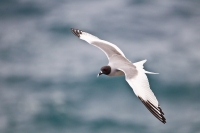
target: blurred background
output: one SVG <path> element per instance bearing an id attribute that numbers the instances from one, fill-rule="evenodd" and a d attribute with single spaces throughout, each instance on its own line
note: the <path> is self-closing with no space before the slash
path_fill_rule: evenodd
<path id="1" fill-rule="evenodd" d="M 86 0 L 73 1 L 65 0 L 33 0 L 0 0 L 0 133 L 6 133 L 101 133 L 170 133 L 200 133 L 200 103 L 200 70 L 200 1 L 198 0 L 169 0 L 165 1 L 155 0 L 104 0 L 100 1 Z M 145 63 L 145 69 L 149 71 L 161 73 L 158 75 L 148 75 L 151 87 L 157 98 L 165 114 L 168 123 L 163 124 L 152 115 L 135 95 L 123 77 L 116 77 L 112 78 L 104 76 L 96 78 L 97 74 L 102 66 L 107 65 L 108 61 L 104 53 L 96 48 L 79 39 L 71 33 L 70 28 L 77 28 L 95 35 L 102 39 L 109 41 L 117 45 L 124 53 L 129 60 L 136 62 L 145 59 L 149 60 Z"/>

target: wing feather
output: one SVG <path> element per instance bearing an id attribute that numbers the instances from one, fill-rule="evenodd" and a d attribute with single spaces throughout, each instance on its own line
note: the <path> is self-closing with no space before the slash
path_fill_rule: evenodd
<path id="1" fill-rule="evenodd" d="M 151 113 L 159 120 L 164 123 L 166 123 L 166 118 L 165 120 L 164 114 L 161 108 L 160 107 L 158 102 L 154 94 L 150 88 L 148 80 L 144 70 L 143 67 L 139 68 L 136 65 L 135 71 L 132 67 L 132 69 L 124 67 L 123 69 L 123 67 L 118 70 L 120 70 L 124 72 L 126 77 L 126 80 L 133 90 L 136 95 L 142 102 Z"/>
<path id="2" fill-rule="evenodd" d="M 125 57 L 125 56 L 121 50 L 115 45 L 107 41 L 99 39 L 99 38 L 86 32 L 84 32 L 80 30 L 71 28 L 72 33 L 76 36 L 83 40 L 84 40 L 90 44 L 91 44 L 97 47 L 103 51 L 106 55 L 109 60 L 110 58 L 110 57 L 117 54 L 117 55 L 121 55 Z"/>
<path id="3" fill-rule="evenodd" d="M 149 100 L 145 101 L 140 97 L 138 95 L 138 97 L 150 112 L 159 120 L 165 124 L 166 122 L 166 120 L 164 116 L 164 113 L 163 113 L 161 108 L 159 107 L 161 106 L 155 107 L 151 102 L 147 101 Z"/>

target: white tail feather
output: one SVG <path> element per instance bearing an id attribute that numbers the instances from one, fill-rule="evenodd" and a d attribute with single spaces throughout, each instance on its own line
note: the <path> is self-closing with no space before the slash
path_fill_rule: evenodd
<path id="1" fill-rule="evenodd" d="M 138 68 L 143 69 L 144 68 L 143 65 L 147 60 L 146 59 L 132 64 L 134 65 Z"/>
<path id="2" fill-rule="evenodd" d="M 151 74 L 160 74 L 158 73 L 150 72 L 143 69 L 145 67 L 143 66 L 144 64 L 147 60 L 146 59 L 135 63 L 132 64 L 135 65 L 137 69 L 145 71 L 144 72 L 144 73 Z"/>
<path id="3" fill-rule="evenodd" d="M 150 72 L 145 70 L 145 73 L 150 74 L 160 74 L 158 73 Z"/>

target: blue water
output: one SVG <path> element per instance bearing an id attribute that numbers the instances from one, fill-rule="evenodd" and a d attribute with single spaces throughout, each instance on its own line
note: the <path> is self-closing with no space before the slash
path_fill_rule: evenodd
<path id="1" fill-rule="evenodd" d="M 6 133 L 96 133 L 161 133 L 200 133 L 200 106 L 199 102 L 200 88 L 200 43 L 200 1 L 194 0 L 174 0 L 162 1 L 154 0 L 150 1 L 144 0 L 126 0 L 122 1 L 110 0 L 97 1 L 87 0 L 77 1 L 37 0 L 33 1 L 29 0 L 0 0 L 0 133 Z M 154 117 L 134 94 L 132 90 L 122 76 L 113 78 L 102 76 L 95 78 L 100 68 L 108 63 L 107 59 L 103 52 L 81 40 L 74 36 L 70 30 L 71 27 L 80 29 L 86 31 L 115 44 L 121 49 L 129 60 L 136 62 L 145 59 L 149 60 L 145 63 L 145 69 L 151 71 L 161 73 L 158 75 L 148 75 L 151 87 L 157 98 L 165 114 L 168 123 L 163 124 Z"/>

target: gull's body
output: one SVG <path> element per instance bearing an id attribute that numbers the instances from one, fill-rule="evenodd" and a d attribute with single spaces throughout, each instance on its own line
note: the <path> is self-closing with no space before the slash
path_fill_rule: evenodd
<path id="1" fill-rule="evenodd" d="M 142 102 L 153 115 L 162 122 L 166 124 L 166 120 L 158 102 L 153 92 L 151 91 L 147 77 L 145 73 L 150 73 L 154 74 L 154 73 L 146 71 L 143 68 L 143 64 L 147 61 L 145 60 L 139 62 L 133 63 L 132 63 L 128 60 L 120 49 L 115 45 L 109 42 L 102 40 L 97 37 L 83 31 L 75 29 L 71 29 L 73 34 L 75 35 L 81 39 L 97 47 L 103 51 L 106 55 L 109 61 L 108 65 L 101 68 L 101 72 L 97 75 L 105 74 L 109 76 L 118 76 L 125 75 L 126 80 L 133 90 L 136 95 Z"/>

